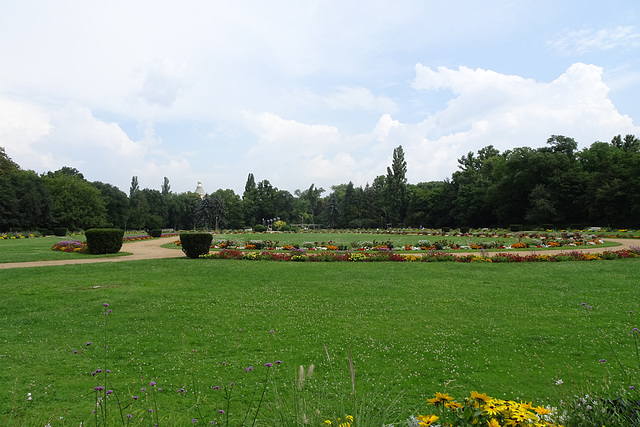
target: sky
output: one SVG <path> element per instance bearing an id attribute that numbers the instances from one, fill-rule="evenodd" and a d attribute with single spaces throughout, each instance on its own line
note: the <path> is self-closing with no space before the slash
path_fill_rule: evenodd
<path id="1" fill-rule="evenodd" d="M 390 167 L 394 148 L 402 145 L 407 163 L 407 181 L 412 184 L 450 178 L 462 156 L 492 144 L 501 152 L 518 147 L 541 147 L 552 134 L 575 138 L 581 150 L 596 141 L 610 141 L 613 136 L 640 133 L 640 1 L 540 0 L 500 1 L 363 0 L 119 1 L 0 1 L 0 147 L 22 168 L 44 173 L 66 166 L 78 169 L 88 180 L 109 183 L 128 193 L 132 177 L 137 175 L 140 188 L 160 189 L 166 176 L 174 192 L 194 191 L 199 180 L 207 193 L 230 188 L 241 196 L 249 174 L 291 194 L 314 185 L 330 193 L 332 185 L 350 183 L 365 187 Z"/>

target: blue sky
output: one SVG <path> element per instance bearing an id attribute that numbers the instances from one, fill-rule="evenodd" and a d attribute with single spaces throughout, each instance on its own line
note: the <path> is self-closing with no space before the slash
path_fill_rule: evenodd
<path id="1" fill-rule="evenodd" d="M 127 193 L 132 176 L 138 176 L 141 187 L 159 189 L 166 175 L 174 192 L 194 191 L 200 179 L 208 192 L 229 188 L 241 195 L 249 172 L 283 190 L 307 189 L 312 183 L 330 192 L 330 186 L 351 181 L 358 187 L 387 172 L 395 146 L 404 146 L 410 183 L 447 179 L 457 169 L 457 158 L 491 144 L 501 151 L 521 146 L 542 147 L 551 134 L 574 137 L 582 148 L 622 133 L 640 135 L 640 7 L 637 1 L 360 1 L 139 1 L 58 1 L 4 2 L 0 19 L 0 143 L 14 162 L 40 173 L 66 166 L 78 168 L 88 180 L 112 183 Z"/>

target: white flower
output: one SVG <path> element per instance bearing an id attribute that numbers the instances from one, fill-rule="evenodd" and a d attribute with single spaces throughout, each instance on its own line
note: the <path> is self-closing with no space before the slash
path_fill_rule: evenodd
<path id="1" fill-rule="evenodd" d="M 555 384 L 559 386 L 563 384 L 563 380 L 559 379 Z"/>

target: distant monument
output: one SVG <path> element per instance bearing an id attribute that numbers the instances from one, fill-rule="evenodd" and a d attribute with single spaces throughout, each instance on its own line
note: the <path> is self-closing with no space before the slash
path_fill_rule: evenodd
<path id="1" fill-rule="evenodd" d="M 206 194 L 202 186 L 202 182 L 200 181 L 198 181 L 197 187 L 195 191 L 196 194 L 200 196 L 201 199 L 205 199 L 204 198 Z"/>

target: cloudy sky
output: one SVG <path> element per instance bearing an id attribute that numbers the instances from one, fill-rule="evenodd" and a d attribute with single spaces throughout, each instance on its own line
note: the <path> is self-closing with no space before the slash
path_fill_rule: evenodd
<path id="1" fill-rule="evenodd" d="M 200 179 L 208 193 L 226 187 L 241 195 L 249 172 L 283 190 L 307 189 L 312 183 L 329 191 L 332 185 L 350 182 L 362 186 L 385 173 L 395 147 L 404 146 L 410 183 L 446 179 L 456 170 L 458 157 L 491 144 L 501 151 L 520 146 L 541 147 L 553 133 L 575 138 L 582 148 L 620 134 L 640 134 L 640 4 L 637 0 L 621 1 L 525 0 L 517 1 L 345 0 L 121 1 L 28 1 L 3 2 L 0 15 L 0 145 L 21 167 L 41 173 L 67 166 L 80 170 L 88 180 L 112 183 L 127 193 L 133 175 L 138 176 L 141 188 L 159 189 L 166 175 L 174 192 L 194 191 Z"/>

